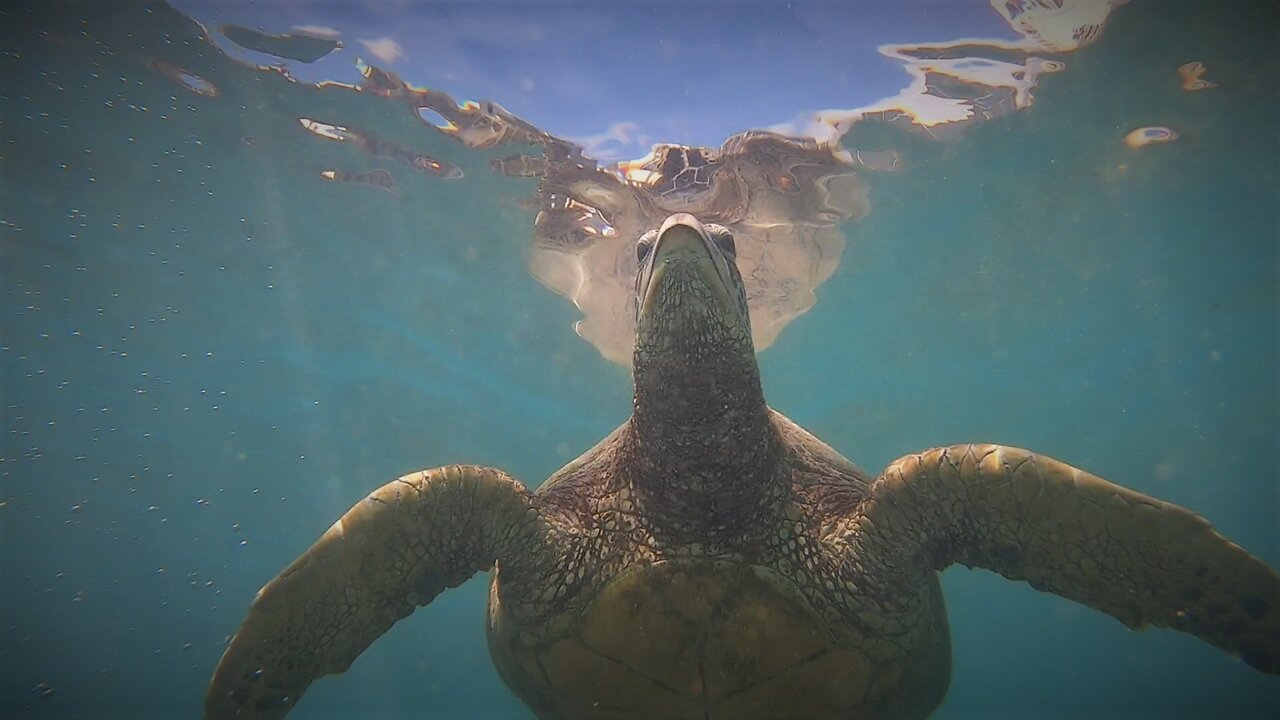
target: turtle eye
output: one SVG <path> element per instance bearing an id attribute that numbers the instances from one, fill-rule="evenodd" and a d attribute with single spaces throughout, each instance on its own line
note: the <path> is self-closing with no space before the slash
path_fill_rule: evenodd
<path id="1" fill-rule="evenodd" d="M 643 263 L 649 254 L 653 246 L 655 240 L 658 234 L 658 230 L 650 230 L 640 237 L 636 246 L 636 253 L 637 261 Z"/>
<path id="2" fill-rule="evenodd" d="M 736 246 L 734 238 L 731 232 L 726 228 L 720 225 L 712 224 L 708 224 L 704 226 L 713 241 L 726 255 L 732 258 L 736 257 Z"/>

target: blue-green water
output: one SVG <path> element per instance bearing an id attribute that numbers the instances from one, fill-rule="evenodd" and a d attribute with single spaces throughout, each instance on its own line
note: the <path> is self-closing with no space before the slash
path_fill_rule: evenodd
<path id="1" fill-rule="evenodd" d="M 403 471 L 460 461 L 500 466 L 533 486 L 620 423 L 631 409 L 628 376 L 572 333 L 576 310 L 531 279 L 524 264 L 533 213 L 520 205 L 534 183 L 491 174 L 488 153 L 470 151 L 373 98 L 338 89 L 319 91 L 231 62 L 195 40 L 190 25 L 164 7 L 101 6 L 5 17 L 2 24 L 3 161 L 0 191 L 0 398 L 3 409 L 0 473 L 0 715 L 17 718 L 196 718 L 210 673 L 256 590 L 368 491 Z M 859 142 L 896 148 L 904 169 L 873 179 L 870 217 L 845 229 L 850 247 L 813 308 L 760 357 L 770 403 L 872 471 L 905 452 L 945 443 L 986 440 L 1033 448 L 1196 511 L 1274 567 L 1280 566 L 1277 148 L 1277 11 L 1269 4 L 1135 3 L 1115 15 L 1105 38 L 1040 87 L 1034 107 L 972 128 L 958 140 L 934 141 L 883 126 L 858 127 Z M 1280 708 L 1280 683 L 1192 638 L 1165 631 L 1130 632 L 1111 618 L 987 573 L 954 569 L 943 575 L 956 650 L 952 690 L 936 717 L 1272 717 Z M 292 717 L 529 718 L 492 669 L 483 637 L 484 578 L 446 594 L 383 637 L 345 675 L 317 682 Z M 359 162 L 354 150 L 300 133 L 297 117 L 337 117 L 415 145 L 464 169 L 462 182 L 400 173 L 400 196 L 319 179 L 321 169 Z M 222 91 L 213 99 L 185 91 L 147 65 L 153 58 L 195 69 Z M 1132 152 L 1118 141 L 1130 128 L 1150 124 L 1178 127 L 1180 141 Z M 1190 59 L 1205 62 L 1219 88 L 1185 94 L 1174 71 Z"/>

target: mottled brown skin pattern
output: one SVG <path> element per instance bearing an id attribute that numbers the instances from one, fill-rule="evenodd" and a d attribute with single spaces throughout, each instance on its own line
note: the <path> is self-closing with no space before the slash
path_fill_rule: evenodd
<path id="1" fill-rule="evenodd" d="M 764 403 L 731 236 L 686 215 L 674 217 L 640 242 L 634 414 L 627 422 L 532 493 L 499 470 L 464 465 L 405 475 L 362 500 L 299 559 L 262 589 L 216 670 L 205 701 L 207 720 L 282 718 L 316 677 L 342 671 L 394 622 L 480 571 L 492 570 L 488 635 L 494 661 L 507 684 L 543 719 L 733 719 L 923 718 L 943 699 L 950 677 L 949 633 L 937 573 L 955 563 L 986 568 L 1109 613 L 1134 629 L 1152 624 L 1191 633 L 1267 673 L 1280 674 L 1280 576 L 1190 512 L 1025 450 L 991 445 L 960 445 L 904 456 L 874 479 Z"/>

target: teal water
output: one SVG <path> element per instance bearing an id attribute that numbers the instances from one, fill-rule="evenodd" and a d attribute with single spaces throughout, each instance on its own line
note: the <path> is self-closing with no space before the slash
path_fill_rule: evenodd
<path id="1" fill-rule="evenodd" d="M 96 5 L 3 20 L 3 136 L 0 224 L 0 459 L 0 715 L 16 718 L 197 718 L 208 676 L 256 590 L 369 490 L 410 469 L 460 462 L 498 465 L 533 486 L 624 420 L 630 409 L 629 379 L 571 331 L 576 309 L 529 277 L 524 262 L 533 213 L 520 205 L 534 183 L 493 175 L 488 152 L 470 151 L 373 98 L 338 89 L 319 91 L 234 63 L 195 41 L 191 25 L 163 6 Z M 1273 567 L 1280 566 L 1277 146 L 1276 8 L 1266 3 L 1133 3 L 1116 14 L 1103 41 L 1071 57 L 1070 70 L 1045 80 L 1032 107 L 938 142 L 883 126 L 858 126 L 858 143 L 896 148 L 904 169 L 873 178 L 870 216 L 845 228 L 849 246 L 813 310 L 790 325 L 760 360 L 770 403 L 872 471 L 906 452 L 950 442 L 993 441 L 1037 449 L 1125 485 L 1194 509 Z M 1156 629 L 1134 634 L 1109 617 L 981 571 L 945 572 L 956 669 L 940 718 L 1138 718 L 1273 717 L 1280 709 L 1280 684 L 1192 638 Z M 484 578 L 447 593 L 381 638 L 345 675 L 317 682 L 291 717 L 530 718 L 497 678 L 483 640 Z M 297 117 L 340 117 L 462 167 L 463 181 L 399 172 L 400 195 L 320 179 L 321 169 L 360 161 L 350 148 L 299 133 Z M 200 71 L 221 93 L 212 99 L 189 92 L 147 66 L 155 58 Z M 1141 124 L 1177 127 L 1181 140 L 1132 152 L 1119 139 Z M 1178 89 L 1176 67 L 1200 59 L 1221 87 L 1194 94 Z"/>

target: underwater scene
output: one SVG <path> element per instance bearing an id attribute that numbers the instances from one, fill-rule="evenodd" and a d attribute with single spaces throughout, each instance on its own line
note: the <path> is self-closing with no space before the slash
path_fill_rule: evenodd
<path id="1" fill-rule="evenodd" d="M 1262 0 L 1045 0 L 525 3 L 521 2 L 10 2 L 0 12 L 0 717 L 17 719 L 252 718 L 1280 718 L 1280 373 L 1280 8 Z"/>

